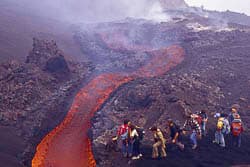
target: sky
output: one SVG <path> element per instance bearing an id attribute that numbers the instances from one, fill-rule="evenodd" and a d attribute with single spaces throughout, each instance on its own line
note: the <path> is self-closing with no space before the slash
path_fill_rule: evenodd
<path id="1" fill-rule="evenodd" d="M 228 10 L 235 11 L 240 13 L 244 13 L 250 16 L 250 0 L 184 0 L 191 6 L 199 6 L 203 5 L 205 9 L 215 10 L 222 11 Z"/>

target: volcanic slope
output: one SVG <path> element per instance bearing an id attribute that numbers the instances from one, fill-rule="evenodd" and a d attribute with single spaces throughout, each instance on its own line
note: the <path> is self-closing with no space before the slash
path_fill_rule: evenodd
<path id="1" fill-rule="evenodd" d="M 175 37 L 185 51 L 185 60 L 179 65 L 163 76 L 150 79 L 143 78 L 134 80 L 122 86 L 112 94 L 111 98 L 107 101 L 101 110 L 97 112 L 93 120 L 92 132 L 93 150 L 97 165 L 102 167 L 109 166 L 163 166 L 167 165 L 174 166 L 209 166 L 226 166 L 250 164 L 249 156 L 250 154 L 249 144 L 250 134 L 248 128 L 250 125 L 249 104 L 250 94 L 249 90 L 250 86 L 250 79 L 249 75 L 250 67 L 250 58 L 249 54 L 250 50 L 250 34 L 249 27 L 236 24 L 221 29 L 221 25 L 216 25 L 214 21 L 191 14 L 189 18 L 183 19 L 179 19 L 174 24 L 176 28 L 170 29 L 171 24 L 165 25 L 161 24 L 160 28 L 176 32 L 172 37 Z M 153 125 L 157 125 L 162 129 L 166 130 L 166 122 L 168 118 L 173 118 L 178 124 L 183 125 L 184 121 L 183 115 L 189 110 L 194 112 L 206 108 L 209 112 L 208 136 L 199 141 L 199 147 L 196 151 L 191 150 L 189 142 L 188 136 L 184 136 L 184 142 L 186 145 L 186 150 L 182 153 L 174 146 L 167 146 L 168 157 L 163 160 L 151 160 L 151 133 L 147 129 Z M 141 160 L 133 161 L 127 159 L 123 159 L 119 152 L 105 150 L 105 145 L 116 132 L 117 127 L 122 124 L 124 118 L 129 118 L 135 124 L 144 127 L 146 131 L 142 152 L 144 156 Z M 230 138 L 226 136 L 227 147 L 222 149 L 212 143 L 216 121 L 213 117 L 214 112 L 228 113 L 231 105 L 237 103 L 241 106 L 240 111 L 245 128 L 242 146 L 240 149 L 232 147 Z M 198 24 L 202 25 L 197 27 L 189 27 Z"/>
<path id="2" fill-rule="evenodd" d="M 87 135 L 90 124 L 90 120 L 93 116 L 94 112 L 98 110 L 109 97 L 111 93 L 117 89 L 121 85 L 128 82 L 133 79 L 140 77 L 152 77 L 163 74 L 171 68 L 179 64 L 183 59 L 184 53 L 182 48 L 176 45 L 175 45 L 157 50 L 148 51 L 152 58 L 143 66 L 134 72 L 126 73 L 125 71 L 120 73 L 115 72 L 105 73 L 101 74 L 88 83 L 77 95 L 67 116 L 62 123 L 45 137 L 42 142 L 38 145 L 36 154 L 32 162 L 32 166 L 73 166 L 96 166 L 91 160 L 91 154 L 89 154 L 89 139 Z M 103 44 L 102 42 L 98 44 Z"/>

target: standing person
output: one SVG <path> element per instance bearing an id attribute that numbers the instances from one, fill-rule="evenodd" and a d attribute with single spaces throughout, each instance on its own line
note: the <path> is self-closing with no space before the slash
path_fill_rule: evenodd
<path id="1" fill-rule="evenodd" d="M 226 135 L 230 134 L 231 129 L 230 124 L 228 119 L 228 115 L 223 113 L 222 112 L 221 116 L 223 119 L 223 127 L 222 132 L 225 136 Z"/>
<path id="2" fill-rule="evenodd" d="M 192 149 L 196 149 L 198 145 L 197 140 L 197 138 L 201 138 L 201 129 L 199 124 L 197 120 L 193 117 L 192 118 L 192 113 L 191 113 L 187 116 L 187 120 L 185 122 L 183 129 L 187 129 L 185 128 L 190 127 L 192 131 L 191 136 L 190 134 L 190 139 L 193 144 Z"/>
<path id="3" fill-rule="evenodd" d="M 140 152 L 140 137 L 138 132 L 136 128 L 136 126 L 132 125 L 130 126 L 131 130 L 131 134 L 130 135 L 131 141 L 133 145 L 133 155 L 132 159 L 134 160 L 139 159 L 142 155 Z"/>
<path id="4" fill-rule="evenodd" d="M 133 146 L 131 142 L 130 137 L 131 130 L 129 126 L 130 126 L 131 122 L 128 120 L 124 120 L 124 124 L 120 126 L 119 130 L 118 128 L 117 137 L 113 140 L 120 138 L 121 138 L 122 142 L 122 152 L 124 157 L 132 157 L 132 148 L 133 150 L 132 146 Z"/>
<path id="5" fill-rule="evenodd" d="M 205 136 L 206 136 L 206 125 L 208 120 L 207 111 L 205 110 L 200 110 L 202 111 L 198 114 L 200 115 L 202 119 L 201 123 L 201 127 L 202 135 Z"/>
<path id="6" fill-rule="evenodd" d="M 181 134 L 181 130 L 179 126 L 171 119 L 168 119 L 167 125 L 169 129 L 170 133 L 170 136 L 172 140 L 172 143 L 177 145 L 181 150 L 184 150 L 184 143 L 183 145 L 180 141 Z"/>
<path id="7" fill-rule="evenodd" d="M 236 116 L 235 114 L 235 119 L 232 121 L 231 128 L 233 143 L 234 146 L 240 147 L 241 145 L 241 140 L 243 129 L 243 125 L 239 114 L 237 114 Z"/>
<path id="8" fill-rule="evenodd" d="M 224 124 L 225 120 L 223 119 L 226 119 L 222 116 L 220 116 L 222 115 L 218 113 L 214 116 L 218 118 L 216 129 L 215 134 L 215 140 L 212 142 L 218 144 L 222 147 L 225 147 L 225 142 L 224 135 L 223 131 L 226 131 L 224 130 L 225 126 Z"/>
<path id="9" fill-rule="evenodd" d="M 228 117 L 229 123 L 231 126 L 231 122 L 232 123 L 234 119 L 236 114 L 238 114 L 238 112 L 237 108 L 233 107 L 231 108 L 231 112 Z"/>
<path id="10" fill-rule="evenodd" d="M 160 129 L 155 126 L 149 129 L 153 132 L 153 134 L 155 143 L 153 144 L 152 157 L 154 159 L 158 158 L 159 156 L 158 147 L 160 147 L 161 157 L 164 158 L 167 156 L 165 149 L 166 148 L 165 143 L 166 145 L 166 140 L 163 135 L 163 134 Z"/>

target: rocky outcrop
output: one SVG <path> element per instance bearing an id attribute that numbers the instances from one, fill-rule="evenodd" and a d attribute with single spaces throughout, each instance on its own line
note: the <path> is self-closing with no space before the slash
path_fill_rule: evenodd
<path id="1" fill-rule="evenodd" d="M 0 126 L 12 127 L 17 129 L 17 135 L 21 137 L 26 145 L 26 150 L 24 150 L 24 154 L 19 156 L 23 161 L 30 160 L 35 149 L 34 147 L 47 132 L 61 121 L 66 113 L 67 109 L 67 102 L 84 80 L 90 73 L 93 68 L 90 64 L 85 62 L 81 63 L 76 63 L 65 59 L 62 52 L 57 47 L 56 43 L 53 41 L 34 39 L 33 49 L 27 58 L 26 64 L 15 61 L 11 61 L 0 65 Z"/>
<path id="2" fill-rule="evenodd" d="M 55 41 L 42 41 L 38 39 L 34 38 L 33 39 L 33 48 L 26 60 L 26 63 L 35 65 L 41 69 L 42 70 L 50 73 L 54 75 L 58 79 L 67 77 L 67 75 L 70 75 L 70 70 L 67 62 L 62 54 L 62 51 L 59 50 Z"/>

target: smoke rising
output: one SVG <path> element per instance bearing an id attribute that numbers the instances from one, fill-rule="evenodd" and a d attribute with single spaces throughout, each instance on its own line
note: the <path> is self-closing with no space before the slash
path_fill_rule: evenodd
<path id="1" fill-rule="evenodd" d="M 168 17 L 164 14 L 160 2 L 157 0 L 52 0 L 35 1 L 33 0 L 9 0 L 8 2 L 21 6 L 23 9 L 28 10 L 34 13 L 55 19 L 74 23 L 77 22 L 102 22 L 123 19 L 127 17 L 140 18 L 152 20 L 159 22 L 160 21 L 167 21 Z M 4 0 L 2 1 L 8 1 Z"/>

